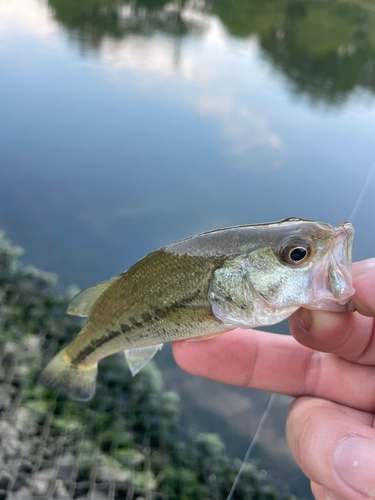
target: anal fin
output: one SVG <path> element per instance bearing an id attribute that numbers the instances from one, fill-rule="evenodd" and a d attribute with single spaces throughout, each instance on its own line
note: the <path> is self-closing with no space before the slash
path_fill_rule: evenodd
<path id="1" fill-rule="evenodd" d="M 159 344 L 154 346 L 130 349 L 124 351 L 125 356 L 127 360 L 131 371 L 133 376 L 137 374 L 154 356 L 163 346 L 163 344 Z"/>

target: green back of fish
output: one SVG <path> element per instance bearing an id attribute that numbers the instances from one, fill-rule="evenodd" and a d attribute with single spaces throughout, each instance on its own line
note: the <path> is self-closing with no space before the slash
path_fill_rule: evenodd
<path id="1" fill-rule="evenodd" d="M 76 363 L 90 363 L 120 350 L 159 344 L 174 340 L 194 337 L 229 329 L 213 316 L 208 297 L 208 290 L 213 271 L 224 262 L 225 256 L 213 256 L 207 257 L 175 254 L 162 249 L 153 252 L 111 281 L 109 285 L 97 299 L 89 313 L 89 320 L 82 332 L 69 347 L 68 352 Z"/>

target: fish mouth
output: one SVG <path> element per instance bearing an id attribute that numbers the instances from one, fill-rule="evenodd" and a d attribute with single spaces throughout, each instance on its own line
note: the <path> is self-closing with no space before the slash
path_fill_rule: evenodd
<path id="1" fill-rule="evenodd" d="M 352 250 L 354 235 L 354 229 L 351 223 L 347 222 L 343 222 L 338 227 L 333 228 L 334 234 L 329 250 L 321 261 L 314 266 L 312 270 L 313 294 L 313 302 L 309 308 L 331 311 L 353 311 L 354 307 L 351 298 L 356 291 L 353 287 L 352 268 Z"/>

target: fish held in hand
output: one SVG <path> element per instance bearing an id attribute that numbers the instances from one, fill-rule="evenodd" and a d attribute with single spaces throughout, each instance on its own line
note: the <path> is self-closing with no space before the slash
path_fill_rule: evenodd
<path id="1" fill-rule="evenodd" d="M 88 321 L 73 341 L 50 361 L 42 373 L 39 380 L 42 385 L 60 391 L 74 400 L 85 401 L 94 397 L 98 362 L 106 356 L 124 350 L 128 362 L 134 376 L 166 342 L 184 339 L 199 340 L 226 332 L 237 327 L 248 328 L 275 324 L 285 319 L 300 307 L 333 311 L 352 311 L 351 296 L 355 293 L 352 284 L 351 259 L 354 230 L 348 221 L 336 227 L 319 222 L 293 218 L 273 223 L 232 227 L 199 234 L 156 250 L 116 277 L 80 292 L 70 303 L 67 314 L 88 317 Z"/>

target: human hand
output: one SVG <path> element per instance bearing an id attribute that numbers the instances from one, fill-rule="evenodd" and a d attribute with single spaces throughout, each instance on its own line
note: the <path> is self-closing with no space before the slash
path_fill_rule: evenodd
<path id="1" fill-rule="evenodd" d="M 234 330 L 210 340 L 199 342 L 180 341 L 173 344 L 173 352 L 178 365 L 191 373 L 226 383 L 286 394 L 296 397 L 290 408 L 286 429 L 287 441 L 296 460 L 305 474 L 310 478 L 313 494 L 317 500 L 330 499 L 360 500 L 375 497 L 375 431 L 374 427 L 375 393 L 375 258 L 353 264 L 356 313 L 335 313 L 302 309 L 290 317 L 290 328 L 294 338 L 253 330 Z"/>

